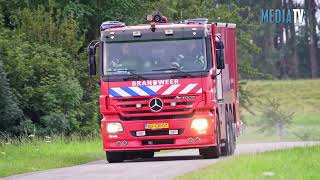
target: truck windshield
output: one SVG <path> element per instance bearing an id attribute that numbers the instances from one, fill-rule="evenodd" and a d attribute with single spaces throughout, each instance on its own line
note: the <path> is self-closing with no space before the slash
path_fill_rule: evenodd
<path id="1" fill-rule="evenodd" d="M 185 72 L 202 71 L 207 69 L 207 64 L 205 43 L 205 39 L 189 39 L 185 40 L 173 40 L 157 41 L 114 43 L 106 43 L 104 47 L 104 75 L 113 74 L 130 74 L 129 70 L 134 70 L 136 74 L 143 74 L 177 72 L 173 69 L 177 69 Z"/>

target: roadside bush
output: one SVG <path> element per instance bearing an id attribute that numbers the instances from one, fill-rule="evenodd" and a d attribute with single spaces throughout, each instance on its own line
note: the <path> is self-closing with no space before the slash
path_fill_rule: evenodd
<path id="1" fill-rule="evenodd" d="M 293 112 L 289 112 L 285 110 L 284 109 L 278 99 L 271 99 L 267 98 L 265 102 L 261 102 L 261 104 L 259 108 L 261 113 L 261 117 L 257 120 L 256 125 L 257 126 L 259 127 L 259 131 L 262 132 L 270 134 L 276 134 L 281 138 L 285 133 L 288 127 L 292 122 L 293 118 Z"/>
<path id="2" fill-rule="evenodd" d="M 45 128 L 41 129 L 42 130 L 38 133 L 41 135 L 48 135 L 52 136 L 55 134 L 65 134 L 69 129 L 70 131 L 70 125 L 65 114 L 61 113 L 49 113 L 51 114 L 41 117 L 41 121 Z"/>
<path id="3" fill-rule="evenodd" d="M 33 136 L 36 132 L 37 131 L 36 128 L 35 124 L 29 119 L 24 119 L 26 120 L 22 120 L 18 126 L 17 125 L 17 129 L 16 132 L 20 132 L 20 136 L 28 136 L 29 134 L 33 134 Z"/>

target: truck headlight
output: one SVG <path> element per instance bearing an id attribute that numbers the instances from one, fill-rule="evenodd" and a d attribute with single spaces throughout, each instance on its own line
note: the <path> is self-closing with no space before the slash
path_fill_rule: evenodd
<path id="1" fill-rule="evenodd" d="M 195 119 L 192 121 L 191 128 L 197 130 L 197 132 L 201 134 L 206 133 L 206 131 L 208 127 L 208 120 L 204 118 L 198 118 L 200 119 Z"/>
<path id="2" fill-rule="evenodd" d="M 117 122 L 113 122 L 111 123 L 107 123 L 107 132 L 110 133 L 122 132 L 123 131 L 123 127 L 122 127 L 121 123 Z"/>

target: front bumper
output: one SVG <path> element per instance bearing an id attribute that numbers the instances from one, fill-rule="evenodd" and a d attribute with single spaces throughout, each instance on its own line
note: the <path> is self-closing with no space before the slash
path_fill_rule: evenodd
<path id="1" fill-rule="evenodd" d="M 108 118 L 104 117 L 101 122 L 101 128 L 103 144 L 103 149 L 106 151 L 123 151 L 146 150 L 153 150 L 176 149 L 195 148 L 212 146 L 216 145 L 215 139 L 214 122 L 214 118 L 212 114 L 205 116 L 208 120 L 208 128 L 205 134 L 200 134 L 195 130 L 190 128 L 193 119 L 188 118 L 184 119 L 157 120 L 137 121 L 123 121 L 119 120 L 116 116 Z M 132 131 L 138 131 L 145 130 L 145 123 L 169 123 L 169 129 L 173 130 L 180 129 L 184 129 L 180 135 L 157 135 L 137 137 L 132 135 Z M 124 131 L 112 134 L 110 138 L 106 130 L 106 122 L 119 122 L 122 124 Z M 149 141 L 156 141 L 154 142 L 162 141 L 162 144 L 145 144 Z M 114 137 L 115 134 L 118 137 Z"/>

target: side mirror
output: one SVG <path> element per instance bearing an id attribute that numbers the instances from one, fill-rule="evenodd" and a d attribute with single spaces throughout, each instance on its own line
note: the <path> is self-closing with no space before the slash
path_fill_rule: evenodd
<path id="1" fill-rule="evenodd" d="M 218 41 L 216 41 L 216 55 L 217 69 L 223 69 L 225 68 L 224 57 L 224 45 L 222 41 L 220 40 Z"/>
<path id="2" fill-rule="evenodd" d="M 91 45 L 93 46 L 89 46 L 88 49 L 88 65 L 89 75 L 96 75 L 96 45 Z"/>

